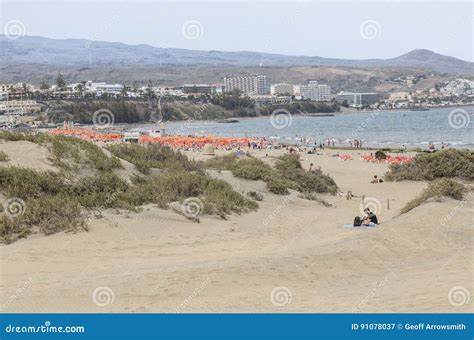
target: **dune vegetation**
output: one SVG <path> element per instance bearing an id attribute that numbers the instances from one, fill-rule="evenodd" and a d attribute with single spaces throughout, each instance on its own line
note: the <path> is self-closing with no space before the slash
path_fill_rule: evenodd
<path id="1" fill-rule="evenodd" d="M 9 159 L 8 155 L 4 152 L 0 150 L 0 162 L 5 162 L 9 160 Z"/>
<path id="2" fill-rule="evenodd" d="M 1 133 L 0 138 L 16 141 L 25 140 L 41 144 L 50 151 L 50 159 L 60 171 L 42 171 L 14 166 L 0 166 L 0 196 L 3 202 L 0 214 L 0 240 L 7 243 L 36 232 L 50 234 L 61 231 L 75 231 L 87 228 L 87 219 L 101 214 L 104 209 L 112 208 L 138 211 L 141 205 L 152 203 L 162 208 L 168 208 L 172 202 L 182 202 L 188 198 L 197 198 L 202 206 L 199 213 L 214 214 L 225 218 L 228 214 L 245 212 L 259 207 L 256 202 L 234 191 L 227 182 L 211 178 L 205 174 L 198 162 L 190 161 L 184 156 L 165 146 L 153 146 L 149 147 L 134 145 L 121 146 L 111 149 L 112 153 L 122 156 L 142 169 L 149 169 L 142 175 L 134 175 L 129 182 L 112 171 L 122 167 L 119 158 L 113 155 L 109 157 L 101 148 L 94 144 L 73 138 L 42 135 L 19 135 L 8 133 Z M 75 176 L 80 165 L 88 165 L 92 171 Z M 150 168 L 159 168 L 159 173 L 148 174 Z"/>
<path id="3" fill-rule="evenodd" d="M 302 168 L 298 155 L 285 154 L 279 157 L 274 167 L 271 166 L 259 159 L 250 157 L 238 158 L 234 155 L 218 156 L 211 159 L 205 162 L 205 167 L 220 170 L 230 170 L 235 177 L 251 180 L 261 180 L 265 182 L 268 190 L 273 193 L 284 195 L 288 194 L 290 189 L 303 193 L 336 193 L 337 189 L 336 183 L 330 176 L 325 174 L 319 169 L 314 169 L 308 172 Z"/>
<path id="4" fill-rule="evenodd" d="M 451 179 L 439 179 L 429 183 L 428 187 L 417 197 L 409 202 L 401 209 L 401 213 L 406 213 L 419 206 L 425 202 L 430 199 L 439 200 L 444 196 L 452 198 L 458 200 L 462 200 L 464 193 L 468 190 L 465 185 L 455 180 Z"/>
<path id="5" fill-rule="evenodd" d="M 174 170 L 172 169 L 180 169 L 188 171 L 195 171 L 203 174 L 203 169 L 200 162 L 193 161 L 189 160 L 186 156 L 160 144 L 153 144 L 145 146 L 134 144 L 115 144 L 117 145 L 112 145 L 107 148 L 112 154 L 129 162 L 135 165 L 138 170 L 144 174 L 149 174 L 151 168 Z"/>
<path id="6" fill-rule="evenodd" d="M 389 172 L 386 172 L 385 179 L 390 181 L 411 180 L 419 181 L 428 180 L 432 180 L 440 178 L 456 178 L 470 181 L 474 180 L 474 152 L 467 150 L 448 149 L 438 151 L 434 153 L 423 153 L 417 154 L 411 162 L 400 164 L 394 163 L 390 165 Z"/>

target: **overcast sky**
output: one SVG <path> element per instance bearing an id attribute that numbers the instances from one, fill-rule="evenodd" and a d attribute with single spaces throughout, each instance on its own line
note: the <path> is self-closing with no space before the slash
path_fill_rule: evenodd
<path id="1" fill-rule="evenodd" d="M 56 38 L 82 38 L 107 41 L 117 41 L 129 44 L 148 44 L 159 47 L 169 47 L 206 50 L 246 51 L 256 51 L 294 55 L 307 55 L 340 58 L 353 58 L 357 59 L 394 57 L 417 48 L 424 48 L 465 60 L 473 61 L 473 1 L 456 2 L 424 1 L 419 2 L 395 1 L 360 2 L 356 1 L 262 1 L 258 2 L 246 1 L 171 2 L 157 1 L 42 1 L 0 0 L 1 27 L 3 34 L 8 27 L 8 23 L 20 21 L 26 34 Z"/>

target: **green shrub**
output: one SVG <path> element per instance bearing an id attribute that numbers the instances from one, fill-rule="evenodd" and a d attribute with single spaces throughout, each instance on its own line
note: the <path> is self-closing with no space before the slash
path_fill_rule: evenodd
<path id="1" fill-rule="evenodd" d="M 69 191 L 70 196 L 75 197 L 82 206 L 88 208 L 93 208 L 100 207 L 103 209 L 114 207 L 128 207 L 128 204 L 122 202 L 118 199 L 120 194 L 126 192 L 128 189 L 128 184 L 122 179 L 112 172 L 102 172 L 97 175 L 80 179 Z"/>
<path id="2" fill-rule="evenodd" d="M 220 169 L 229 169 L 235 177 L 251 180 L 262 180 L 266 182 L 268 190 L 276 194 L 288 194 L 290 189 L 296 190 L 302 192 L 333 193 L 337 192 L 337 186 L 333 179 L 328 175 L 323 174 L 321 170 L 317 169 L 309 172 L 304 170 L 297 154 L 284 154 L 278 158 L 274 168 L 260 160 L 252 157 L 235 160 L 235 158 L 225 158 L 223 156 L 213 159 L 213 161 L 204 165 Z"/>
<path id="3" fill-rule="evenodd" d="M 48 171 L 41 172 L 30 169 L 14 166 L 8 167 L 0 167 L 0 190 L 9 197 L 17 197 L 25 200 L 32 197 L 37 198 L 41 197 L 46 194 L 54 195 L 64 190 L 65 185 L 61 176 L 54 172 Z"/>
<path id="4" fill-rule="evenodd" d="M 235 163 L 238 159 L 235 153 L 231 153 L 231 154 L 220 156 L 216 156 L 209 159 L 204 162 L 204 167 L 209 169 L 222 170 L 231 170 Z"/>
<path id="5" fill-rule="evenodd" d="M 299 155 L 295 154 L 285 154 L 281 156 L 280 156 L 277 161 L 275 165 L 275 169 L 284 174 L 287 176 L 291 176 L 292 174 L 300 172 L 303 169 L 299 160 Z"/>
<path id="6" fill-rule="evenodd" d="M 428 187 L 416 198 L 409 202 L 401 209 L 401 213 L 405 213 L 417 207 L 426 201 L 431 198 L 439 199 L 443 196 L 450 197 L 457 200 L 461 200 L 463 198 L 463 194 L 467 191 L 466 187 L 462 184 L 452 179 L 439 179 L 430 183 Z"/>
<path id="7" fill-rule="evenodd" d="M 226 182 L 196 173 L 181 171 L 169 171 L 164 174 L 156 176 L 144 177 L 136 177 L 132 180 L 135 185 L 128 190 L 126 194 L 128 202 L 135 204 L 143 204 L 146 202 L 152 202 L 163 208 L 167 207 L 169 203 L 176 201 L 181 201 L 190 197 L 198 197 L 204 202 L 204 213 L 216 214 L 221 216 L 233 212 L 239 213 L 251 209 L 257 208 L 256 203 L 247 199 L 240 194 L 234 191 L 230 185 Z"/>
<path id="8" fill-rule="evenodd" d="M 289 194 L 289 192 L 288 188 L 292 186 L 292 183 L 285 179 L 276 177 L 271 177 L 267 180 L 266 185 L 267 189 L 271 192 L 280 195 L 285 195 Z"/>
<path id="9" fill-rule="evenodd" d="M 300 173 L 295 180 L 297 182 L 299 191 L 303 192 L 330 193 L 335 194 L 337 190 L 337 186 L 334 180 L 330 176 L 323 174 L 321 170 L 317 169 L 314 170 Z"/>
<path id="10" fill-rule="evenodd" d="M 272 170 L 270 166 L 262 161 L 258 159 L 254 158 L 245 158 L 237 161 L 232 167 L 232 174 L 236 177 L 251 180 L 266 180 L 272 174 Z"/>
<path id="11" fill-rule="evenodd" d="M 4 131 L 0 131 L 0 139 L 4 139 L 8 141 L 27 141 L 46 146 L 50 152 L 50 160 L 57 166 L 66 171 L 73 171 L 86 165 L 98 171 L 109 171 L 116 168 L 122 168 L 120 161 L 115 157 L 109 157 L 104 153 L 102 149 L 92 142 L 79 139 L 79 138 L 67 136 L 56 136 L 43 133 L 32 134 L 32 133 L 23 134 Z"/>
<path id="12" fill-rule="evenodd" d="M 81 207 L 78 201 L 72 197 L 64 194 L 53 196 L 46 196 L 39 198 L 31 199 L 27 201 L 25 212 L 19 219 L 17 223 L 25 223 L 26 226 L 35 225 L 39 227 L 40 231 L 47 235 L 62 231 L 75 230 L 85 227 L 83 221 L 81 214 Z"/>
<path id="13" fill-rule="evenodd" d="M 9 158 L 7 154 L 5 152 L 1 151 L 0 152 L 0 162 L 5 162 L 9 160 Z"/>
<path id="14" fill-rule="evenodd" d="M 377 150 L 375 153 L 375 158 L 380 161 L 381 160 L 385 160 L 387 157 L 385 153 L 386 152 L 380 151 L 382 150 Z"/>
<path id="15" fill-rule="evenodd" d="M 249 191 L 251 192 L 247 192 L 247 196 L 256 201 L 262 201 L 263 199 L 263 195 L 255 191 Z"/>
<path id="16" fill-rule="evenodd" d="M 390 165 L 389 172 L 384 176 L 389 181 L 412 180 L 433 180 L 439 178 L 456 178 L 470 180 L 474 180 L 474 155 L 472 151 L 451 149 L 437 151 L 436 153 L 419 154 L 410 162 L 402 164 L 394 163 Z"/>
<path id="17" fill-rule="evenodd" d="M 302 192 L 333 193 L 337 192 L 337 186 L 334 180 L 328 175 L 323 174 L 321 170 L 317 169 L 310 171 L 306 171 L 303 169 L 299 160 L 299 155 L 295 154 L 286 154 L 278 158 L 275 168 L 278 175 L 292 182 L 293 184 L 287 187 Z"/>
<path id="18" fill-rule="evenodd" d="M 142 145 L 136 144 L 118 144 L 107 147 L 108 150 L 117 157 L 124 159 L 135 165 L 140 172 L 147 174 L 150 172 L 150 168 L 167 169 L 194 171 L 203 173 L 203 169 L 202 162 L 199 162 L 190 160 L 184 155 L 170 148 L 170 147 L 159 144 Z"/>
<path id="19" fill-rule="evenodd" d="M 258 204 L 251 200 L 247 199 L 232 189 L 231 185 L 224 181 L 215 179 L 209 178 L 205 185 L 203 196 L 203 199 L 205 208 L 205 212 L 222 216 L 224 214 L 229 214 L 232 212 L 239 213 L 258 208 Z"/>
<path id="20" fill-rule="evenodd" d="M 98 171 L 110 171 L 116 168 L 122 168 L 121 162 L 115 157 L 109 157 L 104 153 L 102 149 L 92 142 L 82 140 L 74 137 L 62 136 L 50 136 L 48 146 L 51 153 L 51 159 L 53 163 L 65 170 L 70 170 L 77 169 L 86 165 Z"/>

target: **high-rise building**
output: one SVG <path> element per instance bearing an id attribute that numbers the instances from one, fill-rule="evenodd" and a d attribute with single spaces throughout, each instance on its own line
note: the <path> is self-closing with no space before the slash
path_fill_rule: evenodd
<path id="1" fill-rule="evenodd" d="M 225 91 L 227 92 L 235 90 L 239 90 L 245 94 L 267 94 L 267 87 L 266 76 L 262 75 L 236 75 L 234 76 L 225 77 L 224 80 Z"/>
<path id="2" fill-rule="evenodd" d="M 318 101 L 327 101 L 331 100 L 331 87 L 328 85 L 320 84 L 322 85 L 318 85 Z"/>

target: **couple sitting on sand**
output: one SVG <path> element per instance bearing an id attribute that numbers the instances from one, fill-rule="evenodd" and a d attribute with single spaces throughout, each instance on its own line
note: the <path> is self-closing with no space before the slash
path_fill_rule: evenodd
<path id="1" fill-rule="evenodd" d="M 383 183 L 383 179 L 380 178 L 380 180 L 377 175 L 374 175 L 374 176 L 371 182 L 369 182 L 373 184 L 376 183 Z"/>
<path id="2" fill-rule="evenodd" d="M 369 208 L 365 208 L 364 211 L 366 214 L 362 219 L 358 216 L 355 217 L 353 224 L 354 227 L 363 226 L 376 225 L 378 224 L 378 220 L 376 215 L 372 212 L 371 212 Z"/>

